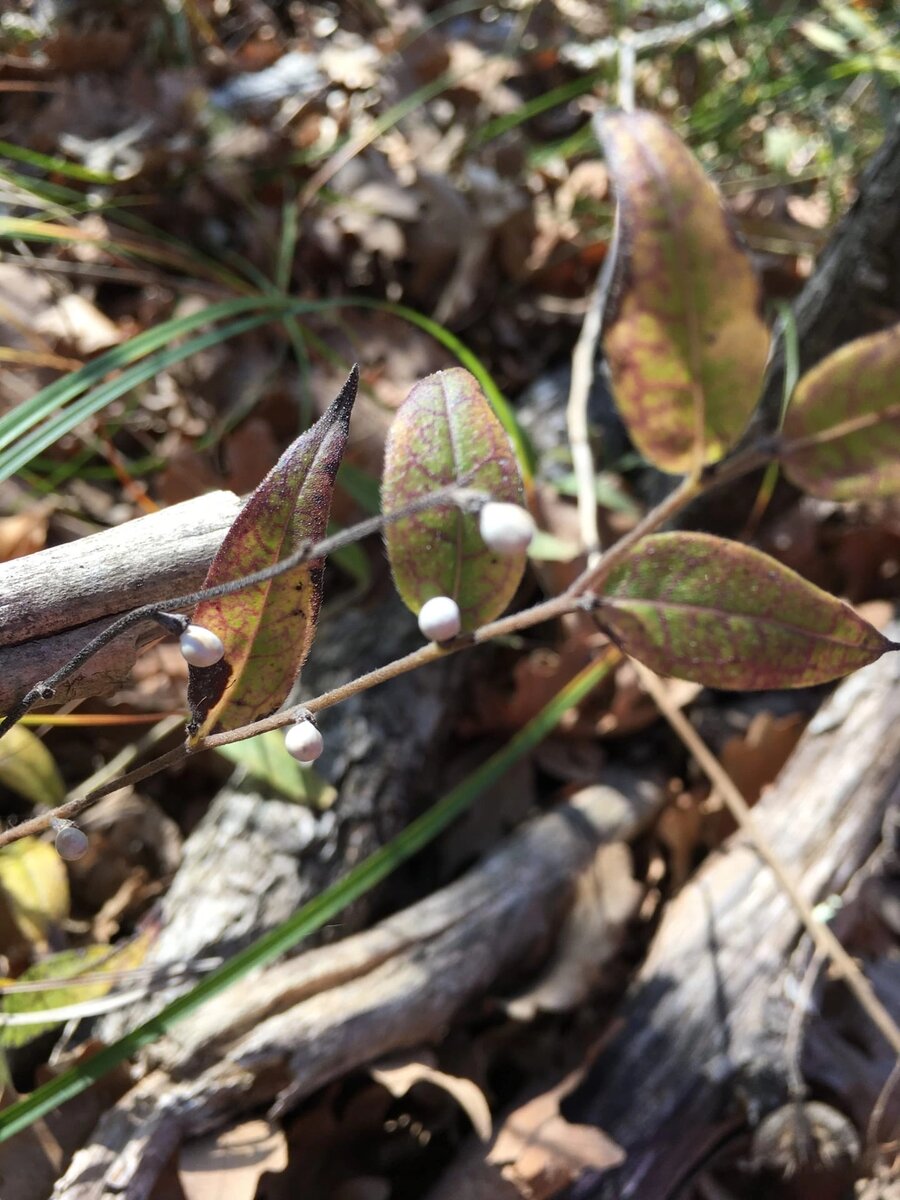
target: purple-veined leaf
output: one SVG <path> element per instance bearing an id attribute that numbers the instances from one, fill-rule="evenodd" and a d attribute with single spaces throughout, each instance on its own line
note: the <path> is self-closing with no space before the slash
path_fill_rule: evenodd
<path id="1" fill-rule="evenodd" d="M 872 499 L 900 494 L 900 323 L 880 333 L 852 341 L 828 356 L 799 380 L 792 398 L 783 429 L 783 448 L 779 456 L 786 474 L 797 486 L 818 497 L 840 501 Z"/>
<path id="2" fill-rule="evenodd" d="M 636 445 L 645 457 L 666 472 L 682 473 L 718 460 L 738 441 L 758 400 L 771 335 L 759 315 L 759 288 L 748 257 L 738 243 L 717 191 L 689 150 L 660 118 L 647 112 L 608 112 L 597 117 L 596 127 L 615 186 L 618 205 L 619 235 L 615 282 L 606 309 L 602 340 L 617 406 Z"/>
<path id="3" fill-rule="evenodd" d="M 387 441 L 382 491 L 382 510 L 389 514 L 422 497 L 454 484 L 488 493 L 494 500 L 523 503 L 523 482 L 510 440 L 473 376 L 461 367 L 434 373 L 414 386 L 394 418 Z M 511 601 L 525 569 L 526 553 L 502 556 L 488 549 L 480 537 L 477 515 L 466 513 L 450 502 L 400 519 L 386 526 L 385 538 L 394 579 L 402 600 L 416 615 L 427 600 L 437 596 L 449 596 L 459 604 L 463 631 L 471 630 L 500 614 Z"/>
<path id="4" fill-rule="evenodd" d="M 648 536 L 611 576 L 604 589 L 599 621 L 623 650 L 657 672 L 719 688 L 743 690 L 802 687 L 833 680 L 878 659 L 894 645 L 848 606 L 758 550 L 707 534 L 674 532 Z"/>
<path id="5" fill-rule="evenodd" d="M 190 667 L 188 696 L 192 717 L 189 728 L 194 740 L 216 729 L 238 728 L 275 711 L 286 698 L 311 647 L 322 596 L 323 560 L 312 560 L 262 584 L 254 585 L 222 598 L 200 602 L 191 620 L 217 634 L 225 646 L 225 658 L 211 668 Z M 325 535 L 335 478 L 346 443 L 350 417 L 358 386 L 358 372 L 355 367 L 337 398 L 319 420 L 287 449 L 238 514 L 210 567 L 204 586 L 211 587 L 259 571 L 294 553 L 305 541 L 319 542 Z"/>

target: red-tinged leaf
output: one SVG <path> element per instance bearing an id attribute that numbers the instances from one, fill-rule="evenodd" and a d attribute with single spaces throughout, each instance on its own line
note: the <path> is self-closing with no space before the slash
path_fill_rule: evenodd
<path id="1" fill-rule="evenodd" d="M 461 367 L 433 374 L 415 385 L 395 416 L 387 440 L 382 492 L 382 507 L 386 514 L 426 495 L 455 484 L 487 493 L 497 500 L 522 504 L 523 482 L 510 440 L 473 376 Z M 477 517 L 449 503 L 401 519 L 387 526 L 385 537 L 395 583 L 404 602 L 416 615 L 427 600 L 442 595 L 452 597 L 460 607 L 463 630 L 471 630 L 502 613 L 513 597 L 526 566 L 526 553 L 502 556 L 488 549 L 480 537 Z"/>
<path id="2" fill-rule="evenodd" d="M 640 453 L 667 473 L 683 473 L 719 459 L 738 441 L 758 400 L 769 346 L 769 333 L 759 314 L 760 292 L 749 259 L 738 244 L 715 187 L 684 144 L 659 117 L 641 112 L 601 114 L 596 123 L 618 199 L 619 239 L 615 281 L 605 315 L 602 343 L 611 375 L 617 406 Z"/>
<path id="3" fill-rule="evenodd" d="M 744 690 L 803 687 L 832 680 L 875 661 L 895 645 L 843 603 L 759 551 L 731 541 L 700 533 L 666 533 L 647 537 L 610 578 L 604 591 L 600 621 L 623 650 L 662 675 L 672 675 L 713 687 Z"/>
<path id="4" fill-rule="evenodd" d="M 274 712 L 286 698 L 308 654 L 313 639 L 322 595 L 323 560 L 309 561 L 273 579 L 219 599 L 201 602 L 191 620 L 217 633 L 225 646 L 225 659 L 211 668 L 190 668 L 188 694 L 192 717 L 189 729 L 194 740 L 215 729 L 234 729 Z M 359 376 L 355 367 L 342 391 L 323 416 L 289 448 L 247 501 L 227 534 L 210 567 L 204 586 L 211 587 L 259 571 L 294 553 L 306 541 L 320 541 L 325 535 L 335 476 L 343 454 Z"/>
<path id="5" fill-rule="evenodd" d="M 818 497 L 839 501 L 871 499 L 900 494 L 900 323 L 880 333 L 851 342 L 837 350 L 801 378 L 795 390 L 783 429 L 784 444 L 780 457 L 786 474 L 797 486 Z"/>

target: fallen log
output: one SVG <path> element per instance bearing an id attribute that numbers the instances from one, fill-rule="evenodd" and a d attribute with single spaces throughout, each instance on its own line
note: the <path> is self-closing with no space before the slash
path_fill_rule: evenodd
<path id="1" fill-rule="evenodd" d="M 0 713 L 23 696 L 34 684 L 52 674 L 116 618 L 140 606 L 199 589 L 215 553 L 242 504 L 235 494 L 223 491 L 208 494 L 90 536 L 0 564 Z M 112 691 L 125 682 L 141 646 L 161 636 L 159 626 L 146 621 L 109 644 L 57 689 L 53 704 Z"/>
<path id="2" fill-rule="evenodd" d="M 797 914 L 744 835 L 737 834 L 707 862 L 669 906 L 647 958 L 617 1016 L 616 1031 L 583 1084 L 563 1108 L 569 1119 L 595 1124 L 624 1149 L 627 1158 L 619 1169 L 572 1186 L 570 1200 L 673 1200 L 722 1139 L 750 1129 L 791 1095 L 788 1031 L 811 953 Z M 875 849 L 887 814 L 900 806 L 900 661 L 892 654 L 845 681 L 810 725 L 783 773 L 753 811 L 759 828 L 812 905 L 843 894 Z M 894 1064 L 889 1047 L 857 1007 L 854 1024 L 864 1026 L 877 1066 L 870 1065 L 867 1086 L 870 1107 Z M 858 1091 L 861 1081 L 839 1071 L 834 1058 L 826 1055 L 831 1074 L 818 1067 L 818 1079 L 831 1095 Z M 871 980 L 886 1006 L 897 1002 L 898 981 L 878 963 L 869 968 Z M 808 1018 L 807 1041 L 822 1018 L 814 1013 Z M 815 1069 L 805 1082 L 815 1089 Z"/>
<path id="3" fill-rule="evenodd" d="M 161 903 L 161 930 L 147 961 L 162 964 L 220 955 L 230 956 L 282 921 L 399 832 L 416 814 L 423 801 L 425 782 L 434 775 L 447 733 L 455 726 L 461 690 L 473 663 L 464 656 L 452 656 L 353 697 L 321 716 L 327 749 L 316 763 L 316 773 L 336 790 L 337 801 L 322 812 L 273 796 L 260 781 L 236 771 L 184 845 L 181 865 Z M 395 596 L 387 600 L 330 616 L 326 610 L 302 678 L 301 697 L 322 693 L 413 649 L 422 642 L 414 620 Z M 99 1034 L 108 1041 L 156 1011 L 176 993 L 156 993 L 148 1002 L 108 1015 Z M 378 894 L 369 894 L 329 926 L 329 938 L 357 929 L 367 921 Z"/>
<path id="4" fill-rule="evenodd" d="M 252 985 L 227 992 L 178 1027 L 152 1053 L 156 1068 L 102 1118 L 88 1144 L 78 1152 L 52 1195 L 57 1200 L 146 1200 L 162 1167 L 180 1140 L 213 1128 L 264 1102 L 282 1112 L 321 1086 L 392 1051 L 439 1039 L 460 1008 L 491 990 L 502 978 L 546 953 L 572 899 L 578 877 L 601 844 L 634 836 L 662 802 L 661 788 L 623 778 L 622 787 L 600 786 L 525 825 L 459 880 L 369 930 L 273 966 L 252 980 Z"/>

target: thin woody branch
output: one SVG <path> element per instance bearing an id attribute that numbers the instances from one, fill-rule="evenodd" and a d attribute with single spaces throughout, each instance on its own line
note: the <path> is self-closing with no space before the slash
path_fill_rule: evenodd
<path id="1" fill-rule="evenodd" d="M 571 612 L 592 610 L 599 605 L 602 585 L 642 538 L 658 529 L 696 497 L 724 482 L 759 466 L 763 448 L 755 446 L 729 460 L 714 465 L 696 477 L 688 476 L 635 526 L 577 578 L 563 594 L 487 624 L 477 630 L 442 644 L 428 643 L 409 654 L 315 698 L 239 728 L 200 739 L 194 744 L 181 746 L 93 790 L 0 833 L 0 847 L 25 837 L 43 833 L 54 821 L 74 819 L 101 798 L 124 787 L 136 784 L 207 749 L 213 749 L 291 725 L 307 713 L 315 714 L 367 690 L 461 650 L 522 631 Z M 79 663 L 139 620 L 156 617 L 163 609 L 191 608 L 201 600 L 226 595 L 275 577 L 308 560 L 324 556 L 410 514 L 448 502 L 472 509 L 485 501 L 484 495 L 454 486 L 428 495 L 391 513 L 373 517 L 314 545 L 299 547 L 295 554 L 261 571 L 238 580 L 136 610 L 114 623 L 77 656 Z M 59 681 L 62 671 L 32 689 L 30 695 Z M 0 726 L 0 737 L 12 723 L 12 712 Z M 28 710 L 26 706 L 13 719 L 18 720 Z M 76 670 L 69 663 L 63 671 Z"/>

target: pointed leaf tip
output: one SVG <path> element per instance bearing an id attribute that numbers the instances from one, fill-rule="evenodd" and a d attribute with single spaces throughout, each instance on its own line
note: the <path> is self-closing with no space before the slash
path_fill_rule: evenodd
<path id="1" fill-rule="evenodd" d="M 311 648 L 322 597 L 323 560 L 311 560 L 271 580 L 196 606 L 192 621 L 219 636 L 225 647 L 225 657 L 211 668 L 189 668 L 188 700 L 191 711 L 190 734 L 193 741 L 217 729 L 235 729 L 271 713 L 285 700 Z M 262 570 L 293 554 L 303 543 L 320 541 L 325 535 L 335 478 L 346 444 L 353 404 L 357 395 L 359 372 L 354 366 L 340 392 L 321 418 L 289 447 L 247 501 L 225 537 L 207 575 L 204 587 L 212 587 Z"/>
<path id="2" fill-rule="evenodd" d="M 350 416 L 357 396 L 360 379 L 360 372 L 358 364 L 353 364 L 346 380 L 337 396 L 323 416 L 323 419 L 332 422 L 340 420 L 349 425 Z"/>

